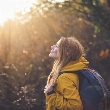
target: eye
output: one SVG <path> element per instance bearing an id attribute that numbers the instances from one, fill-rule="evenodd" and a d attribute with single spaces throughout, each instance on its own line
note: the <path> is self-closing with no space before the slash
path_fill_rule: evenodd
<path id="1" fill-rule="evenodd" d="M 56 44 L 55 47 L 58 47 Z"/>

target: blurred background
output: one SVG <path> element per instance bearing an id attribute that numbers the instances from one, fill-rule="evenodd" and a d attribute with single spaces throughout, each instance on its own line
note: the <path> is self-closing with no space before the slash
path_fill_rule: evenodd
<path id="1" fill-rule="evenodd" d="M 45 97 L 43 91 L 48 76 L 52 68 L 53 60 L 48 57 L 50 50 L 50 46 L 54 44 L 63 36 L 67 37 L 68 36 L 73 36 L 80 40 L 83 45 L 85 49 L 86 55 L 86 59 L 90 62 L 90 66 L 100 73 L 104 79 L 110 91 L 110 1 L 108 0 L 0 0 L 0 110 L 45 110 Z"/>

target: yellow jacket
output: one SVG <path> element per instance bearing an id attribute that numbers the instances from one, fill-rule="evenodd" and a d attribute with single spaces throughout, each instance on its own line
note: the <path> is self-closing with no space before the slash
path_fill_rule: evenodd
<path id="1" fill-rule="evenodd" d="M 80 58 L 80 59 L 74 62 L 75 61 L 73 61 L 69 63 L 63 68 L 62 68 L 61 72 L 63 72 L 63 74 L 62 74 L 58 77 L 55 85 L 57 85 L 54 88 L 54 92 L 52 94 L 48 95 L 46 95 L 46 110 L 83 110 L 82 102 L 81 101 L 78 90 L 79 88 L 79 79 L 77 74 L 69 73 L 64 73 L 64 71 L 76 71 L 80 70 L 87 69 L 88 65 L 89 62 L 83 57 Z"/>

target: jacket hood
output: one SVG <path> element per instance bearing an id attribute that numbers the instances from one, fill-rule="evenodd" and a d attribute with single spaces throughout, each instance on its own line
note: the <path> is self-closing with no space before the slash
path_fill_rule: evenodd
<path id="1" fill-rule="evenodd" d="M 77 71 L 85 69 L 89 68 L 88 67 L 89 62 L 83 57 L 80 57 L 77 61 L 73 61 L 69 62 L 66 66 L 61 69 L 61 72 L 68 71 Z"/>

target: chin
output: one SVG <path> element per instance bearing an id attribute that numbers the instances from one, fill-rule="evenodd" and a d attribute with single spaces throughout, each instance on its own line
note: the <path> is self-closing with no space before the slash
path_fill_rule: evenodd
<path id="1" fill-rule="evenodd" d="M 50 53 L 49 56 L 50 58 L 54 58 L 53 57 Z"/>
<path id="2" fill-rule="evenodd" d="M 49 57 L 55 60 L 56 58 L 57 60 L 57 56 L 55 54 L 51 53 L 50 52 Z"/>
<path id="3" fill-rule="evenodd" d="M 49 54 L 49 57 L 53 59 L 55 59 L 53 55 Z"/>
<path id="4" fill-rule="evenodd" d="M 51 53 L 50 52 L 49 57 L 52 57 Z"/>

